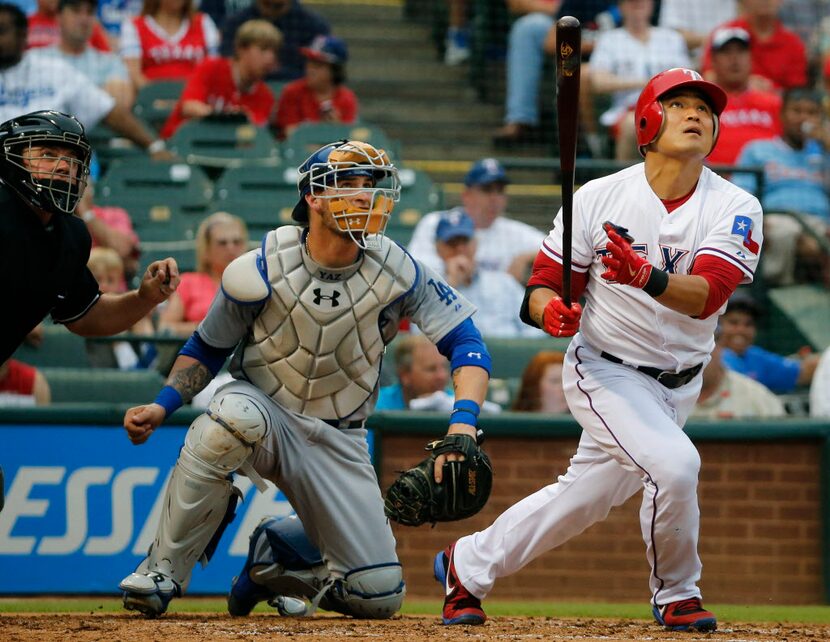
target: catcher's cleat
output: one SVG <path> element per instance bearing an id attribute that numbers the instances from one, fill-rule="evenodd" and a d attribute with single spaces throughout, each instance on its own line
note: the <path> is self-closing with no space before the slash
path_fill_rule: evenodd
<path id="1" fill-rule="evenodd" d="M 445 587 L 445 597 L 442 616 L 443 625 L 480 625 L 485 622 L 486 616 L 481 606 L 481 601 L 470 593 L 461 583 L 456 575 L 453 560 L 455 542 L 437 554 L 434 561 L 434 578 Z"/>
<path id="2" fill-rule="evenodd" d="M 307 606 L 304 600 L 292 597 L 277 595 L 267 587 L 254 581 L 251 577 L 252 569 L 268 565 L 261 562 L 255 562 L 257 555 L 257 545 L 260 539 L 265 536 L 264 532 L 268 526 L 275 519 L 263 519 L 250 536 L 249 552 L 244 566 L 239 576 L 233 578 L 231 589 L 227 597 L 228 612 L 231 616 L 238 617 L 247 616 L 259 602 L 268 601 L 271 606 L 277 609 L 280 615 L 290 617 L 300 617 L 307 614 Z"/>
<path id="3" fill-rule="evenodd" d="M 138 611 L 148 618 L 155 618 L 164 614 L 173 597 L 179 597 L 181 593 L 180 587 L 171 579 L 160 573 L 151 572 L 149 573 L 132 573 L 119 583 L 119 587 L 123 592 L 123 604 L 125 609 Z"/>
<path id="4" fill-rule="evenodd" d="M 708 632 L 715 631 L 717 627 L 716 617 L 710 612 L 704 609 L 700 598 L 695 597 L 670 603 L 661 607 L 653 606 L 653 613 L 655 620 L 669 630 L 680 631 L 689 631 Z"/>

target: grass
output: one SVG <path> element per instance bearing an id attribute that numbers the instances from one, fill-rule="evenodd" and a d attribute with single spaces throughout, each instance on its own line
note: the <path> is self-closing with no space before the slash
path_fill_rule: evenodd
<path id="1" fill-rule="evenodd" d="M 509 616 L 589 618 L 651 619 L 650 610 L 646 603 L 530 602 L 493 601 L 484 604 L 489 616 Z M 789 606 L 775 605 L 733 605 L 707 604 L 722 622 L 742 622 L 801 623 L 824 624 L 830 623 L 830 606 L 818 605 Z M 28 597 L 0 598 L 0 613 L 122 613 L 120 598 L 108 596 L 70 597 L 56 597 L 38 596 Z M 201 598 L 186 598 L 174 601 L 170 613 L 225 613 L 225 599 L 217 597 Z M 433 615 L 437 618 L 442 604 L 435 600 L 407 600 L 401 613 L 413 615 Z M 269 613 L 274 610 L 262 603 L 255 612 Z"/>

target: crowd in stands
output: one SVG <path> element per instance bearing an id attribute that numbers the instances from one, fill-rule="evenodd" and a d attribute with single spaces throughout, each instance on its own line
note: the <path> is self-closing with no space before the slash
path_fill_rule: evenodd
<path id="1" fill-rule="evenodd" d="M 549 79 L 556 47 L 554 24 L 559 15 L 575 15 L 583 23 L 581 131 L 589 155 L 633 162 L 638 159 L 632 106 L 647 79 L 669 67 L 693 67 L 725 89 L 730 100 L 719 121 L 719 140 L 708 161 L 713 167 L 729 166 L 732 181 L 762 198 L 766 214 L 763 276 L 768 285 L 790 285 L 797 282 L 830 282 L 826 245 L 830 223 L 827 104 L 830 87 L 830 17 L 809 12 L 821 3 L 792 0 L 506 0 L 505 125 L 494 133 L 493 144 L 511 146 L 534 142 L 544 124 Z M 287 139 L 305 122 L 359 124 L 359 99 L 347 85 L 348 44 L 324 18 L 298 0 L 25 0 L 0 5 L 0 121 L 46 106 L 75 114 L 91 131 L 102 124 L 159 160 L 174 159 L 169 142 L 187 121 L 234 119 L 268 129 L 276 141 Z M 545 337 L 543 333 L 520 322 L 518 314 L 529 272 L 545 233 L 509 216 L 508 173 L 496 158 L 476 160 L 464 177 L 458 207 L 422 214 L 406 248 L 477 305 L 475 320 L 485 336 L 504 339 Z M 792 359 L 753 346 L 761 309 L 738 296 L 723 318 L 715 352 L 704 374 L 704 388 L 694 417 L 778 417 L 786 411 L 778 395 L 820 387 L 830 390 L 830 357 L 812 354 Z M 217 212 L 201 220 L 195 235 L 195 271 L 183 274 L 180 288 L 155 317 L 144 319 L 131 334 L 167 333 L 187 338 L 206 313 L 227 264 L 259 240 L 249 239 L 245 222 L 230 212 Z M 140 268 L 140 233 L 124 207 L 97 204 L 91 184 L 77 211 L 94 239 L 90 267 L 104 291 L 124 291 Z M 378 409 L 443 409 L 452 405 L 446 359 L 416 333 L 398 342 L 394 364 L 398 383 L 381 390 Z M 530 361 L 506 408 L 534 412 L 568 413 L 561 391 L 561 353 L 547 350 Z M 482 3 L 447 0 L 447 30 L 442 53 L 447 66 L 463 65 L 470 61 L 474 16 Z M 179 82 L 183 88 L 165 124 L 157 133 L 131 111 L 142 88 L 162 80 Z M 127 369 L 152 366 L 156 354 L 150 342 L 89 343 L 91 365 Z M 49 402 L 37 374 L 11 361 L 0 368 L 0 400 L 16 385 L 39 404 Z M 830 414 L 819 393 L 814 393 L 810 406 L 817 413 Z M 762 187 L 754 174 L 740 169 L 763 167 Z"/>

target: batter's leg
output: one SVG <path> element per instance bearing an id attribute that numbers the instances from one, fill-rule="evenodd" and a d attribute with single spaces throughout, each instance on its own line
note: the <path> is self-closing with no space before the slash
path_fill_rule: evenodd
<path id="1" fill-rule="evenodd" d="M 697 489 L 700 460 L 699 454 L 681 427 L 699 392 L 700 379 L 672 391 L 636 369 L 607 361 L 577 339 L 569 350 L 563 377 L 567 397 L 574 416 L 604 452 L 614 458 L 621 467 L 638 475 L 645 490 L 640 514 L 642 532 L 652 570 L 650 583 L 654 604 L 663 604 L 701 596 L 697 585 L 702 567 L 697 550 L 699 519 Z"/>
<path id="2" fill-rule="evenodd" d="M 589 435 L 583 433 L 577 452 L 572 458 L 567 472 L 554 483 L 521 500 L 499 516 L 491 526 L 484 530 L 458 540 L 455 549 L 455 571 L 463 586 L 476 597 L 484 599 L 498 578 L 514 573 L 543 553 L 562 544 L 598 521 L 605 519 L 612 508 L 621 504 L 643 487 L 639 477 L 632 472 L 624 469 L 597 445 Z"/>

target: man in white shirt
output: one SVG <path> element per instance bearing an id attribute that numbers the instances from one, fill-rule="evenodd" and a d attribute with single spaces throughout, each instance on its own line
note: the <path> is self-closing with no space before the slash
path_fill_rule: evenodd
<path id="1" fill-rule="evenodd" d="M 477 309 L 473 319 L 483 336 L 505 338 L 546 336 L 541 330 L 524 324 L 518 316 L 524 296 L 524 288 L 506 272 L 481 268 L 477 265 L 475 227 L 472 219 L 462 211 L 456 209 L 442 214 L 437 226 L 435 242 L 437 253 L 443 263 L 443 272 L 448 284 L 463 294 Z"/>
<path id="2" fill-rule="evenodd" d="M 22 11 L 14 5 L 0 2 L 0 123 L 24 113 L 42 110 L 54 110 L 73 114 L 88 131 L 101 122 L 148 152 L 155 158 L 171 158 L 162 141 L 156 138 L 127 110 L 85 76 L 62 60 L 24 52 L 27 38 L 27 20 Z"/>
<path id="3" fill-rule="evenodd" d="M 36 50 L 37 54 L 63 60 L 90 79 L 94 84 L 103 89 L 114 98 L 117 104 L 122 105 L 127 109 L 131 109 L 135 96 L 125 65 L 117 55 L 109 52 L 102 52 L 88 45 L 96 19 L 97 0 L 59 0 L 58 21 L 60 32 L 60 42 L 56 45 Z"/>
<path id="4" fill-rule="evenodd" d="M 507 272 L 523 285 L 533 261 L 544 238 L 544 233 L 525 223 L 508 218 L 504 215 L 507 205 L 506 187 L 509 181 L 503 165 L 493 158 L 485 158 L 476 162 L 465 177 L 465 188 L 462 194 L 462 205 L 449 211 L 466 213 L 474 222 L 477 247 L 475 257 L 479 268 Z M 407 251 L 433 269 L 442 270 L 443 264 L 436 251 L 435 241 L 437 224 L 444 212 L 432 212 L 424 216 L 416 226 Z"/>
<path id="5" fill-rule="evenodd" d="M 623 21 L 622 27 L 601 33 L 597 40 L 591 57 L 588 76 L 592 91 L 598 94 L 611 94 L 612 106 L 600 116 L 600 124 L 609 128 L 616 141 L 616 160 L 631 160 L 638 157 L 635 141 L 635 125 L 632 112 L 640 92 L 650 78 L 661 71 L 677 67 L 691 67 L 686 43 L 682 35 L 677 31 L 660 27 L 652 27 L 650 22 L 654 9 L 654 0 L 620 0 L 619 6 Z"/>

